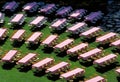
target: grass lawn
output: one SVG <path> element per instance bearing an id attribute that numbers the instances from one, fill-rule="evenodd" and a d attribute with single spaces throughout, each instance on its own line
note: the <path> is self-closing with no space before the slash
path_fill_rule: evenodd
<path id="1" fill-rule="evenodd" d="M 5 19 L 5 24 L 1 27 L 5 27 L 8 28 L 9 34 L 8 33 L 8 38 L 6 40 L 3 44 L 0 44 L 0 54 L 2 55 L 6 52 L 12 49 L 18 49 L 16 50 L 20 51 L 21 55 L 27 55 L 25 54 L 31 52 L 35 53 L 33 52 L 40 54 L 38 55 L 40 59 L 42 59 L 48 57 L 54 58 L 56 62 L 55 63 L 55 64 L 59 63 L 57 62 L 66 61 L 70 63 L 70 69 L 73 69 L 77 67 L 84 68 L 85 70 L 86 71 L 83 79 L 88 79 L 95 76 L 95 75 L 99 75 L 104 77 L 106 78 L 108 82 L 118 82 L 117 77 L 114 70 L 115 70 L 116 67 L 120 65 L 120 56 L 118 55 L 117 61 L 118 63 L 113 68 L 111 67 L 107 70 L 103 72 L 102 70 L 102 72 L 97 70 L 96 69 L 93 65 L 85 66 L 87 65 L 82 64 L 78 61 L 74 61 L 70 60 L 68 56 L 64 55 L 66 56 L 61 57 L 59 56 L 53 51 L 49 53 L 48 53 L 43 50 L 43 46 L 39 46 L 38 48 L 34 50 L 28 49 L 25 43 L 22 46 L 18 47 L 13 47 L 12 45 L 12 41 L 11 43 L 10 39 L 13 34 L 15 30 L 11 29 L 10 27 L 11 27 L 8 23 L 10 19 L 11 18 L 7 17 Z M 4 67 L 1 63 L 0 70 L 0 82 L 44 82 L 42 81 L 47 82 L 62 82 L 62 80 L 61 79 L 53 80 L 52 79 L 47 77 L 47 74 L 42 74 L 44 75 L 38 74 L 40 75 L 34 75 L 33 71 L 32 70 L 24 71 L 20 71 L 18 70 L 16 65 L 9 69 L 4 68 Z M 39 31 L 43 33 L 42 40 L 43 40 L 52 33 L 51 32 L 51 31 L 49 27 L 50 23 L 49 20 L 46 25 L 43 29 L 39 30 Z M 25 21 L 26 21 L 26 23 L 22 28 L 26 30 L 26 38 L 31 35 L 32 32 L 31 31 L 29 25 L 28 27 L 28 22 L 32 19 L 29 17 L 27 17 Z M 66 39 L 67 38 L 68 38 L 69 33 L 64 32 L 59 35 L 60 36 L 58 40 L 60 42 Z M 107 54 L 112 53 L 112 47 L 111 47 L 104 49 L 104 53 Z M 98 45 L 94 42 L 92 42 L 89 44 L 89 48 L 96 48 L 97 46 Z M 79 38 L 78 38 L 76 39 L 75 40 L 75 41 L 73 45 L 76 45 L 83 41 Z"/>

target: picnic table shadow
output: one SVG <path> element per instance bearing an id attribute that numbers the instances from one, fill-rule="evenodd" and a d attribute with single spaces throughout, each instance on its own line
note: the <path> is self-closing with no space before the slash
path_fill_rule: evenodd
<path id="1" fill-rule="evenodd" d="M 69 56 L 69 60 L 70 60 L 74 62 L 78 61 L 78 56 L 72 56 L 74 57 Z"/>
<path id="2" fill-rule="evenodd" d="M 118 76 L 116 77 L 118 82 L 120 82 L 120 77 Z"/>
<path id="3" fill-rule="evenodd" d="M 78 61 L 81 63 L 80 64 L 86 67 L 92 66 L 93 64 L 93 60 L 89 61 L 82 60 Z"/>
<path id="4" fill-rule="evenodd" d="M 15 41 L 12 43 L 12 47 L 13 46 L 17 48 L 21 47 L 24 43 L 26 41 L 24 40 L 20 42 Z"/>
<path id="5" fill-rule="evenodd" d="M 32 45 L 28 44 L 27 47 L 28 49 L 32 50 L 36 50 L 39 46 L 40 43 L 36 44 L 34 44 Z"/>
<path id="6" fill-rule="evenodd" d="M 109 44 L 109 43 L 105 44 L 100 44 L 96 47 L 100 48 L 103 47 L 101 48 L 106 49 L 110 47 Z"/>
<path id="7" fill-rule="evenodd" d="M 60 35 L 61 34 L 65 32 L 66 28 L 65 26 L 63 29 L 59 30 L 52 30 L 51 33 Z"/>
<path id="8" fill-rule="evenodd" d="M 8 38 L 8 35 L 5 39 L 0 41 L 0 46 L 4 45 Z"/>
<path id="9" fill-rule="evenodd" d="M 32 67 L 30 66 L 23 66 L 16 68 L 20 71 L 18 72 L 29 72 L 27 71 L 31 70 Z"/>
<path id="10" fill-rule="evenodd" d="M 14 63 L 4 63 L 2 66 L 2 68 L 6 70 L 10 70 L 14 67 L 15 67 L 16 64 Z"/>
<path id="11" fill-rule="evenodd" d="M 49 47 L 45 47 L 42 49 L 44 53 L 51 53 L 55 50 L 53 48 Z"/>
<path id="12" fill-rule="evenodd" d="M 119 53 L 120 55 L 120 49 L 114 48 L 116 49 L 112 49 L 112 52 L 117 53 Z"/>
<path id="13" fill-rule="evenodd" d="M 23 22 L 23 24 L 21 25 L 11 25 L 11 28 L 9 28 L 15 30 L 22 29 L 22 27 L 24 27 L 27 22 Z"/>
<path id="14" fill-rule="evenodd" d="M 55 81 L 59 79 L 60 75 L 49 75 L 46 77 L 50 80 Z"/>
<path id="15" fill-rule="evenodd" d="M 108 72 L 108 71 L 113 69 L 117 67 L 118 66 L 120 65 L 116 65 L 119 63 L 117 62 L 115 62 L 109 65 L 104 66 L 106 67 L 94 67 L 97 69 L 95 70 L 101 73 L 103 73 Z"/>
<path id="16" fill-rule="evenodd" d="M 83 81 L 85 77 L 86 76 L 81 76 L 83 77 L 78 77 L 74 79 L 73 78 L 73 82 L 82 82 L 80 81 L 84 82 Z M 69 82 L 69 81 L 68 80 L 68 82 Z"/>
<path id="17" fill-rule="evenodd" d="M 84 42 L 90 43 L 95 42 L 96 38 L 97 37 L 94 37 L 90 38 L 82 38 L 81 40 Z"/>
<path id="18" fill-rule="evenodd" d="M 32 32 L 40 31 L 46 27 L 48 25 L 43 25 L 40 27 L 35 27 L 35 26 L 30 29 Z"/>
<path id="19" fill-rule="evenodd" d="M 80 38 L 79 34 L 69 34 L 68 37 L 70 38 L 74 38 L 75 39 Z"/>
<path id="20" fill-rule="evenodd" d="M 42 71 L 35 71 L 33 72 L 34 76 L 41 77 L 45 75 L 45 73 L 46 75 L 45 70 L 40 70 Z"/>
<path id="21" fill-rule="evenodd" d="M 65 57 L 67 55 L 66 51 L 64 51 L 57 53 L 57 55 L 55 56 L 61 57 Z"/>

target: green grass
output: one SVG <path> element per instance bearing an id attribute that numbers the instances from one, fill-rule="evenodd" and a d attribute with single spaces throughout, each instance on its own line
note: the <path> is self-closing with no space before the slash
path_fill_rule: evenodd
<path id="1" fill-rule="evenodd" d="M 84 79 L 88 79 L 96 75 L 100 75 L 104 77 L 109 81 L 107 82 L 118 82 L 116 76 L 115 72 L 115 68 L 112 69 L 103 73 L 101 73 L 95 69 L 93 65 L 87 67 L 83 65 L 78 61 L 73 61 L 69 60 L 69 57 L 67 56 L 62 57 L 56 56 L 58 55 L 54 52 L 50 53 L 44 53 L 43 48 L 43 46 L 39 46 L 36 50 L 32 50 L 28 49 L 25 43 L 20 47 L 18 48 L 16 48 L 11 45 L 13 43 L 10 40 L 11 35 L 14 33 L 14 30 L 9 28 L 12 27 L 7 24 L 9 22 L 9 18 L 7 17 L 6 16 L 5 21 L 6 21 L 3 27 L 4 27 L 8 28 L 9 34 L 8 33 L 9 38 L 7 39 L 3 45 L 0 45 L 0 54 L 3 55 L 4 55 L 4 53 L 12 49 L 16 49 L 20 52 L 22 56 L 27 54 L 27 53 L 31 52 L 35 53 L 33 52 L 40 54 L 37 56 L 41 59 L 48 57 L 54 58 L 56 62 L 55 63 L 55 64 L 62 61 L 68 61 L 66 62 L 70 63 L 70 69 L 73 69 L 77 67 L 84 68 L 86 72 L 85 71 Z M 55 81 L 50 80 L 47 78 L 47 74 L 46 74 L 42 76 L 35 76 L 32 70 L 30 70 L 27 72 L 20 72 L 17 68 L 16 66 L 11 69 L 7 70 L 1 67 L 3 66 L 1 64 L 0 69 L 0 82 L 44 82 L 42 81 L 47 82 L 63 82 L 59 79 Z M 48 36 L 51 34 L 49 26 L 50 23 L 48 22 L 46 27 L 45 27 L 40 31 L 43 33 L 42 40 L 43 40 Z M 27 18 L 25 21 L 27 22 L 22 28 L 26 30 L 26 38 L 31 35 L 32 32 L 31 31 L 28 25 L 28 22 L 32 19 L 28 17 Z M 67 38 L 68 38 L 69 33 L 63 32 L 65 33 L 60 34 L 59 36 L 60 36 L 58 40 L 58 42 L 60 42 L 66 39 Z M 105 55 L 106 54 L 112 53 L 111 49 L 112 49 L 111 47 L 104 50 Z M 96 48 L 97 44 L 94 42 L 89 44 L 89 48 Z M 76 39 L 73 45 L 76 45 L 80 43 L 81 42 L 82 42 L 80 38 Z M 120 55 L 117 60 L 119 63 L 120 66 Z"/>

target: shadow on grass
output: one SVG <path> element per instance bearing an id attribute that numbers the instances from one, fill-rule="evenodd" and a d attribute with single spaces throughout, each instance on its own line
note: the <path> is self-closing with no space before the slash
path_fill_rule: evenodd
<path id="1" fill-rule="evenodd" d="M 117 65 L 115 65 L 119 62 L 116 62 L 109 65 L 104 66 L 106 67 L 97 67 L 99 66 L 95 67 L 97 69 L 95 70 L 101 73 L 104 73 L 117 67 Z"/>
<path id="2" fill-rule="evenodd" d="M 93 64 L 93 60 L 89 61 L 90 62 L 86 61 L 82 60 L 81 62 L 80 60 L 80 64 L 86 67 L 92 66 Z"/>
<path id="3" fill-rule="evenodd" d="M 59 79 L 60 75 L 49 75 L 46 77 L 50 80 L 55 81 Z"/>
<path id="4" fill-rule="evenodd" d="M 5 23 L 6 24 L 5 20 L 4 22 L 0 24 L 0 27 L 4 27 Z"/>
<path id="5" fill-rule="evenodd" d="M 23 29 L 21 28 L 25 26 L 24 25 L 28 22 L 23 22 L 23 24 L 21 25 L 12 25 L 10 29 L 16 30 L 21 29 Z"/>
<path id="6" fill-rule="evenodd" d="M 111 51 L 114 53 L 119 53 L 120 55 L 120 49 L 118 49 L 116 48 Z"/>
<path id="7" fill-rule="evenodd" d="M 78 82 L 82 81 L 83 82 L 83 81 L 85 77 L 83 76 L 82 77 L 78 77 L 72 81 L 74 82 Z"/>
<path id="8" fill-rule="evenodd" d="M 2 66 L 3 69 L 10 70 L 17 64 L 13 63 L 4 63 Z"/>
<path id="9" fill-rule="evenodd" d="M 31 12 L 25 12 L 29 18 L 30 17 L 37 16 L 35 15 L 39 12 L 35 12 L 29 13 Z"/>
<path id="10" fill-rule="evenodd" d="M 100 44 L 97 46 L 98 48 L 102 47 L 102 48 L 106 49 L 110 47 L 109 44 L 109 43 L 105 44 Z"/>
<path id="11" fill-rule="evenodd" d="M 50 33 L 53 33 L 54 35 L 54 33 L 59 35 L 65 32 L 66 28 L 64 27 L 63 29 L 59 30 L 54 30 Z"/>
<path id="12" fill-rule="evenodd" d="M 116 77 L 118 82 L 120 82 L 120 77 L 118 76 Z"/>
<path id="13" fill-rule="evenodd" d="M 59 57 L 65 57 L 67 55 L 66 51 L 64 51 L 59 53 L 56 55 Z"/>
<path id="14" fill-rule="evenodd" d="M 70 60 L 74 62 L 78 61 L 78 56 L 75 56 L 71 57 L 70 55 L 69 60 Z"/>
<path id="15" fill-rule="evenodd" d="M 27 71 L 31 70 L 31 66 L 22 66 L 18 68 L 17 69 L 21 72 L 29 72 Z"/>
<path id="16" fill-rule="evenodd" d="M 69 34 L 68 36 L 69 38 L 73 38 L 76 39 L 80 37 L 79 34 Z"/>
<path id="17" fill-rule="evenodd" d="M 99 26 L 101 23 L 101 21 L 99 20 L 97 21 L 94 23 L 93 23 L 89 21 L 85 21 L 88 25 L 88 27 L 92 26 L 96 27 L 94 26 Z"/>
<path id="18" fill-rule="evenodd" d="M 76 22 L 83 22 L 84 18 L 84 17 L 79 18 L 81 19 L 77 18 L 79 19 L 67 18 L 71 20 L 68 21 L 72 24 L 74 24 Z"/>
<path id="19" fill-rule="evenodd" d="M 14 41 L 12 44 L 12 46 L 19 48 L 20 47 L 24 44 L 25 41 L 20 42 Z"/>
<path id="20" fill-rule="evenodd" d="M 4 40 L 0 40 L 0 46 L 4 45 L 8 38 L 8 35 Z"/>
<path id="21" fill-rule="evenodd" d="M 53 48 L 49 47 L 45 47 L 42 49 L 44 53 L 51 53 L 55 50 Z"/>
<path id="22" fill-rule="evenodd" d="M 46 75 L 45 70 L 41 70 L 43 71 L 37 71 L 33 72 L 34 74 L 34 76 L 40 77 L 45 75 L 45 73 Z"/>
<path id="23" fill-rule="evenodd" d="M 90 43 L 95 42 L 96 38 L 97 37 L 93 37 L 91 38 L 83 38 L 82 40 L 83 42 L 87 42 Z"/>
<path id="24" fill-rule="evenodd" d="M 56 18 L 54 14 L 56 13 L 52 14 L 46 15 L 42 15 L 48 17 L 47 20 L 52 23 L 54 19 L 55 21 Z"/>
<path id="25" fill-rule="evenodd" d="M 5 11 L 4 10 L 5 15 L 9 17 L 11 17 L 14 13 L 15 12 Z M 8 14 L 8 12 L 9 12 L 9 13 Z"/>
<path id="26" fill-rule="evenodd" d="M 36 50 L 39 46 L 39 42 L 38 44 L 28 44 L 27 48 L 32 50 Z"/>
<path id="27" fill-rule="evenodd" d="M 40 31 L 47 26 L 45 25 L 40 26 L 42 27 L 32 27 L 30 30 L 33 32 Z"/>

